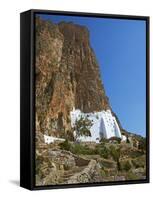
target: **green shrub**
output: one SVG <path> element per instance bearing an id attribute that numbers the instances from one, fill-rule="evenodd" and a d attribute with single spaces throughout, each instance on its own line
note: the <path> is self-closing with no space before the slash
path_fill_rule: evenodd
<path id="1" fill-rule="evenodd" d="M 126 180 L 136 180 L 140 178 L 139 176 L 130 171 L 126 174 Z"/>
<path id="2" fill-rule="evenodd" d="M 104 177 L 106 176 L 106 174 L 105 170 L 101 170 L 101 176 Z"/>
<path id="3" fill-rule="evenodd" d="M 109 139 L 103 138 L 102 137 L 100 141 L 101 143 L 102 144 L 109 143 Z M 102 133 L 101 134 L 102 136 Z"/>
<path id="4" fill-rule="evenodd" d="M 120 156 L 120 148 L 116 148 L 113 144 L 111 147 L 110 145 L 110 155 L 112 156 L 113 160 L 117 162 L 119 160 Z"/>
<path id="5" fill-rule="evenodd" d="M 96 145 L 95 153 L 98 154 L 103 158 L 108 159 L 110 154 L 109 149 L 104 145 L 98 145 L 97 147 Z"/>
<path id="6" fill-rule="evenodd" d="M 132 167 L 132 165 L 130 161 L 128 160 L 120 162 L 121 169 L 125 171 L 129 171 Z"/>
<path id="7" fill-rule="evenodd" d="M 133 159 L 132 160 L 132 164 L 133 164 L 135 168 L 140 168 L 140 167 L 144 168 L 146 164 L 146 160 L 145 156 L 140 156 L 140 157 Z"/>
<path id="8" fill-rule="evenodd" d="M 138 148 L 144 152 L 146 151 L 146 139 L 145 138 L 141 138 L 139 142 L 139 147 Z"/>
<path id="9" fill-rule="evenodd" d="M 137 158 L 145 154 L 141 151 L 135 151 L 137 150 L 133 151 L 130 151 L 128 155 L 132 158 Z"/>
<path id="10" fill-rule="evenodd" d="M 109 141 L 118 143 L 119 145 L 121 142 L 121 138 L 115 137 L 111 137 L 109 140 Z"/>
<path id="11" fill-rule="evenodd" d="M 129 144 L 130 143 L 129 136 L 127 136 L 126 143 Z"/>
<path id="12" fill-rule="evenodd" d="M 119 146 L 118 148 L 113 145 L 111 146 L 110 147 L 110 154 L 115 162 L 117 163 L 117 167 L 119 171 L 120 169 L 120 159 L 121 153 L 121 149 Z"/>
<path id="13" fill-rule="evenodd" d="M 76 154 L 91 155 L 95 154 L 95 153 L 94 149 L 89 148 L 88 146 L 84 145 L 78 143 L 77 145 L 77 143 L 73 145 L 71 151 L 72 153 Z"/>
<path id="14" fill-rule="evenodd" d="M 90 119 L 89 120 L 87 116 L 85 117 L 81 116 L 80 119 L 76 120 L 75 124 L 74 129 L 76 132 L 76 138 L 80 138 L 78 137 L 83 136 L 87 137 L 92 135 L 91 134 L 90 129 L 93 124 L 91 120 Z"/>
<path id="15" fill-rule="evenodd" d="M 71 149 L 71 143 L 66 139 L 64 142 L 60 143 L 60 147 L 63 151 L 64 150 L 70 151 Z"/>

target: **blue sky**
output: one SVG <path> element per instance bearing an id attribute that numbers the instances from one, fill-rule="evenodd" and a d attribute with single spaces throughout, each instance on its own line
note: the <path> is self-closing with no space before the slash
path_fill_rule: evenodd
<path id="1" fill-rule="evenodd" d="M 90 42 L 93 49 L 96 55 L 97 60 L 99 64 L 101 76 L 103 81 L 107 96 L 108 96 L 113 110 L 117 115 L 123 127 L 128 131 L 140 134 L 144 136 L 146 135 L 146 22 L 143 20 L 112 19 L 108 18 L 98 18 L 88 17 L 70 16 L 48 15 L 39 15 L 44 19 L 48 19 L 55 23 L 62 21 L 71 22 L 82 25 L 86 26 L 89 30 L 90 34 Z"/>

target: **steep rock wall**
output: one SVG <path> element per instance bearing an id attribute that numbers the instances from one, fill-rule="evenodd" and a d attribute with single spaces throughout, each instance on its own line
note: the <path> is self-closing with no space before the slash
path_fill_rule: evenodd
<path id="1" fill-rule="evenodd" d="M 43 20 L 38 17 L 36 19 L 36 64 L 35 68 L 36 82 L 36 132 L 63 137 L 72 137 L 70 118 L 70 111 L 75 107 L 86 113 L 96 111 L 111 109 L 109 103 L 108 97 L 106 96 L 103 84 L 101 80 L 98 64 L 93 50 L 90 45 L 89 36 L 89 32 L 86 27 L 70 23 L 62 22 L 58 24 L 55 24 L 49 21 Z"/>

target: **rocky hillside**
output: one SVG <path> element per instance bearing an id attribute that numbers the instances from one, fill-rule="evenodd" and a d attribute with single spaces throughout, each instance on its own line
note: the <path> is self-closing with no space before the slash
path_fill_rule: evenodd
<path id="1" fill-rule="evenodd" d="M 61 143 L 62 142 L 53 143 L 49 145 L 39 141 L 37 145 L 36 154 L 36 185 L 42 186 L 42 185 L 83 183 L 103 182 L 114 181 L 137 180 L 142 180 L 146 178 L 146 155 L 143 146 L 136 146 L 133 142 L 127 143 L 121 143 L 118 141 L 104 141 L 100 144 L 92 143 L 80 143 L 70 142 L 66 141 Z"/>
<path id="2" fill-rule="evenodd" d="M 36 133 L 45 133 L 63 137 L 72 137 L 70 122 L 70 116 L 69 114 L 73 107 L 77 108 L 84 112 L 89 112 L 110 109 L 109 101 L 105 93 L 104 87 L 100 77 L 99 67 L 93 50 L 90 45 L 89 38 L 89 32 L 87 28 L 76 24 L 62 22 L 58 24 L 55 24 L 50 21 L 43 20 L 38 17 L 36 19 Z"/>

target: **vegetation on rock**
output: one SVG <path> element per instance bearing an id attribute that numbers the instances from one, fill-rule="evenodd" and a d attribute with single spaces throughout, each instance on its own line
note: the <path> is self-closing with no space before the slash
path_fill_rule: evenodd
<path id="1" fill-rule="evenodd" d="M 76 120 L 74 127 L 74 128 L 76 135 L 76 139 L 80 137 L 81 136 L 87 137 L 92 135 L 91 134 L 90 129 L 93 124 L 91 120 L 90 121 L 86 115 L 86 117 L 82 117 L 81 115 L 80 119 Z"/>

